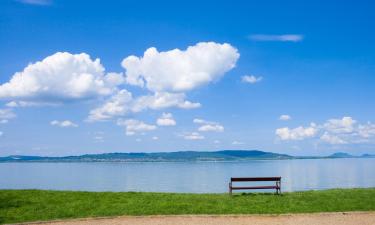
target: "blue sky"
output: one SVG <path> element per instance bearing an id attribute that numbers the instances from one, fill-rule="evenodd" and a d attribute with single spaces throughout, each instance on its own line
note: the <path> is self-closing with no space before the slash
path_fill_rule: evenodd
<path id="1" fill-rule="evenodd" d="M 339 150 L 355 154 L 375 153 L 375 57 L 374 4 L 368 1 L 260 1 L 187 1 L 178 3 L 174 1 L 129 1 L 5 0 L 0 3 L 0 155 L 74 155 L 87 153 L 235 149 L 257 149 L 299 155 L 326 155 Z"/>

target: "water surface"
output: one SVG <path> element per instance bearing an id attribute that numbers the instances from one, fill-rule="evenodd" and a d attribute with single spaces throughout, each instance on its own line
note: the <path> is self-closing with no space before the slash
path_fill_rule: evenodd
<path id="1" fill-rule="evenodd" d="M 88 163 L 0 163 L 0 189 L 42 189 L 65 190 L 106 191 L 138 191 L 161 192 L 214 193 L 228 192 L 229 177 L 264 176 L 282 176 L 282 190 L 287 191 L 327 189 L 334 188 L 375 187 L 375 159 L 305 159 L 303 160 L 258 160 L 243 162 L 165 162 L 127 163 L 112 162 Z"/>

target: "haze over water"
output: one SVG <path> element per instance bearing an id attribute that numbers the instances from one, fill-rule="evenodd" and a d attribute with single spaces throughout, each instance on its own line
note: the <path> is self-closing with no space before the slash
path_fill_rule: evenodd
<path id="1" fill-rule="evenodd" d="M 244 162 L 169 162 L 147 163 L 120 163 L 116 162 L 98 163 L 0 163 L 0 189 L 41 189 L 95 191 L 131 191 L 164 192 L 205 193 L 220 193 L 228 191 L 228 184 L 230 177 L 282 176 L 282 191 L 289 191 L 312 190 L 323 189 L 340 188 L 371 187 L 375 186 L 375 159 L 362 159 L 315 159 L 293 160 L 256 160 Z"/>

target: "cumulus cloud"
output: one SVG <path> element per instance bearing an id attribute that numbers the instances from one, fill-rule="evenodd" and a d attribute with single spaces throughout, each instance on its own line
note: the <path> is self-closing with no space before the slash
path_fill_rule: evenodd
<path id="1" fill-rule="evenodd" d="M 54 120 L 49 123 L 53 126 L 65 127 L 63 128 L 68 127 L 78 127 L 78 125 L 69 120 L 60 121 L 56 120 Z"/>
<path id="2" fill-rule="evenodd" d="M 205 124 L 207 125 L 202 125 L 202 126 L 198 128 L 198 131 L 208 132 L 209 131 L 218 132 L 222 132 L 224 131 L 224 127 L 222 125 L 216 124 Z"/>
<path id="3" fill-rule="evenodd" d="M 309 127 L 305 127 L 301 126 L 297 127 L 298 128 L 291 129 L 287 127 L 281 128 L 276 129 L 276 135 L 282 140 L 302 140 L 306 138 L 310 138 L 315 136 L 317 134 L 318 130 L 315 123 L 311 123 Z"/>
<path id="4" fill-rule="evenodd" d="M 161 117 L 157 119 L 157 122 L 156 122 L 158 126 L 174 126 L 176 125 L 176 121 L 174 119 L 172 114 L 170 113 L 163 113 Z"/>
<path id="5" fill-rule="evenodd" d="M 155 125 L 147 124 L 142 121 L 137 120 L 133 119 L 128 119 L 126 120 L 120 119 L 117 121 L 117 125 L 126 127 L 125 128 L 126 134 L 127 136 L 131 136 L 136 134 L 154 130 L 157 128 Z"/>
<path id="6" fill-rule="evenodd" d="M 9 81 L 0 85 L 0 99 L 10 99 L 35 102 L 37 101 L 44 102 L 59 102 L 65 100 L 88 99 L 93 97 L 110 95 L 123 80 L 122 74 L 111 73 L 105 76 L 105 70 L 99 59 L 92 60 L 89 55 L 84 53 L 78 54 L 72 54 L 65 52 L 58 52 L 42 60 L 28 65 L 23 71 L 15 73 Z"/>
<path id="7" fill-rule="evenodd" d="M 59 106 L 62 104 L 57 102 L 52 103 L 48 102 L 42 102 L 24 101 L 12 101 L 5 104 L 7 105 L 5 106 L 13 108 L 20 107 L 25 107 L 48 106 Z"/>
<path id="8" fill-rule="evenodd" d="M 375 124 L 368 122 L 364 124 L 360 124 L 355 120 L 347 116 L 340 119 L 331 119 L 322 125 L 322 129 L 326 130 L 321 139 L 326 142 L 332 144 L 341 144 L 360 143 L 374 141 L 375 133 Z"/>
<path id="9" fill-rule="evenodd" d="M 205 137 L 197 132 L 191 132 L 193 133 L 188 133 L 183 135 L 184 139 L 189 140 L 200 140 L 205 139 Z"/>
<path id="10" fill-rule="evenodd" d="M 0 120 L 7 120 L 12 119 L 16 117 L 16 114 L 10 109 L 0 109 Z"/>
<path id="11" fill-rule="evenodd" d="M 327 121 L 324 125 L 324 128 L 328 131 L 332 133 L 349 133 L 353 132 L 354 128 L 354 126 L 356 123 L 357 122 L 350 117 L 344 117 L 341 119 L 331 119 Z"/>
<path id="12" fill-rule="evenodd" d="M 136 99 L 135 100 L 133 108 L 133 111 L 138 112 L 148 108 L 153 109 L 161 109 L 165 108 L 174 107 L 185 109 L 192 109 L 200 107 L 202 105 L 199 103 L 195 103 L 185 100 L 186 96 L 184 93 L 177 93 L 161 92 L 157 92 L 152 95 L 148 95 L 142 96 Z"/>
<path id="13" fill-rule="evenodd" d="M 159 137 L 155 136 L 154 137 L 153 135 L 152 140 L 156 140 L 155 141 L 159 139 Z"/>
<path id="14" fill-rule="evenodd" d="M 0 124 L 4 124 L 8 123 L 10 119 L 12 119 L 16 117 L 16 114 L 11 110 L 13 109 L 0 109 Z"/>
<path id="15" fill-rule="evenodd" d="M 255 34 L 253 35 L 249 35 L 249 39 L 255 41 L 270 41 L 289 42 L 299 42 L 303 40 L 303 35 L 297 34 L 288 34 L 278 35 L 260 34 Z"/>
<path id="16" fill-rule="evenodd" d="M 0 100 L 7 100 L 6 106 L 10 108 L 37 106 L 52 106 L 61 105 L 67 102 L 93 100 L 100 103 L 90 111 L 86 121 L 104 121 L 148 110 L 158 110 L 173 107 L 183 109 L 192 109 L 201 107 L 200 103 L 187 100 L 187 91 L 220 79 L 225 73 L 234 68 L 239 57 L 237 49 L 227 43 L 221 44 L 213 42 L 200 42 L 183 50 L 177 49 L 166 51 L 159 51 L 155 48 L 148 48 L 141 57 L 131 56 L 127 57 L 121 62 L 126 72 L 125 76 L 121 73 L 108 73 L 98 58 L 93 60 L 87 53 L 75 54 L 64 52 L 58 52 L 39 61 L 31 63 L 22 70 L 14 74 L 7 82 L 0 84 Z M 140 132 L 156 129 L 155 125 L 146 124 L 136 120 L 119 120 L 118 124 L 125 127 L 127 135 L 131 135 Z M 224 127 L 217 123 L 208 123 L 201 126 L 198 130 L 205 131 L 223 131 Z M 145 88 L 146 93 L 135 96 L 123 87 L 126 85 L 137 85 Z M 52 121 L 50 125 L 65 127 L 79 126 L 70 121 Z M 159 118 L 158 125 L 173 125 L 172 118 Z M 6 123 L 8 119 L 0 118 L 1 122 Z"/>
<path id="17" fill-rule="evenodd" d="M 126 70 L 126 83 L 143 87 L 155 92 L 169 91 L 176 92 L 184 92 L 190 90 L 218 79 L 224 75 L 228 71 L 234 68 L 239 57 L 237 49 L 227 43 L 221 44 L 213 42 L 200 42 L 193 46 L 189 46 L 186 50 L 175 49 L 168 51 L 160 52 L 154 47 L 147 49 L 144 53 L 143 57 L 129 56 L 122 61 L 122 65 Z"/>
<path id="18" fill-rule="evenodd" d="M 242 76 L 241 80 L 243 81 L 241 82 L 254 84 L 258 82 L 259 82 L 264 78 L 260 76 L 261 77 L 257 77 L 253 75 L 244 75 L 246 76 Z"/>
<path id="19" fill-rule="evenodd" d="M 321 140 L 330 144 L 346 144 L 348 143 L 339 137 L 340 136 L 333 135 L 327 132 L 325 132 L 320 138 Z"/>
<path id="20" fill-rule="evenodd" d="M 366 124 L 362 124 L 358 125 L 357 129 L 358 133 L 359 136 L 363 138 L 369 138 L 375 136 L 375 124 L 373 124 L 369 122 Z"/>
<path id="21" fill-rule="evenodd" d="M 279 118 L 279 120 L 285 121 L 290 120 L 291 120 L 291 116 L 289 115 L 281 115 Z"/>
<path id="22" fill-rule="evenodd" d="M 178 93 L 158 92 L 151 95 L 146 95 L 135 98 L 134 99 L 131 93 L 124 89 L 119 91 L 108 99 L 103 105 L 91 110 L 88 117 L 88 121 L 103 121 L 111 119 L 114 117 L 123 116 L 129 113 L 135 113 L 143 111 L 149 109 L 157 110 L 171 107 L 175 107 L 185 109 L 191 109 L 196 108 L 201 106 L 200 103 L 195 103 L 185 100 L 185 93 Z"/>
<path id="23" fill-rule="evenodd" d="M 217 122 L 208 121 L 201 119 L 194 119 L 193 122 L 197 124 L 201 124 L 201 125 L 198 129 L 198 131 L 205 132 L 223 132 L 224 130 L 224 126 Z"/>
<path id="24" fill-rule="evenodd" d="M 363 143 L 367 142 L 374 141 L 375 135 L 375 124 L 368 122 L 364 124 L 360 124 L 355 120 L 352 117 L 346 116 L 339 119 L 336 118 L 327 120 L 326 122 L 320 125 L 317 125 L 313 123 L 309 127 L 305 128 L 301 126 L 293 129 L 287 127 L 281 128 L 276 129 L 276 135 L 282 140 L 302 140 L 307 138 L 311 138 L 318 137 L 321 142 L 330 144 L 335 145 L 350 144 L 355 143 Z"/>
<path id="25" fill-rule="evenodd" d="M 103 105 L 90 111 L 89 115 L 87 119 L 89 121 L 103 121 L 108 120 L 114 117 L 119 116 L 125 115 L 127 113 L 132 110 L 133 98 L 131 93 L 124 89 L 119 91 L 115 94 L 116 95 L 111 96 Z"/>

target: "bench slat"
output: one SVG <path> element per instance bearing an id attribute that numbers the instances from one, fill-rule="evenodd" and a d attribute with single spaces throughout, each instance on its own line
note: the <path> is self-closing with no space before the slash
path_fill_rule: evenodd
<path id="1" fill-rule="evenodd" d="M 237 190 L 252 189 L 278 189 L 278 187 L 276 186 L 254 186 L 250 187 L 232 187 L 233 190 Z"/>
<path id="2" fill-rule="evenodd" d="M 234 181 L 240 181 L 238 182 L 244 181 L 242 182 L 251 181 L 281 181 L 281 177 L 231 177 L 231 181 L 233 182 Z"/>

